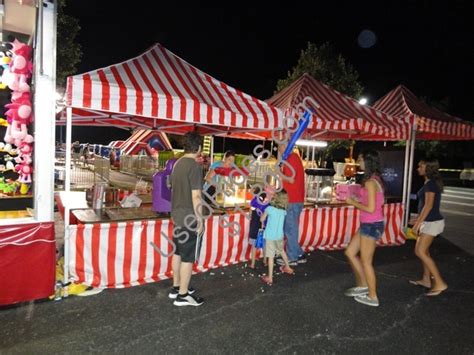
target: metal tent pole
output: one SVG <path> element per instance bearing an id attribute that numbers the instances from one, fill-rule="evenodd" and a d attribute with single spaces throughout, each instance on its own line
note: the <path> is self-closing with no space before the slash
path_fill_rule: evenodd
<path id="1" fill-rule="evenodd" d="M 411 132 L 410 130 L 410 135 L 408 139 L 406 141 L 405 154 L 404 161 L 403 182 L 402 203 L 404 207 L 406 203 L 407 186 L 408 174 L 408 169 L 410 152 Z"/>
<path id="2" fill-rule="evenodd" d="M 211 149 L 210 154 L 210 163 L 212 164 L 214 161 L 214 136 L 211 136 L 211 144 L 210 151 Z"/>
<path id="3" fill-rule="evenodd" d="M 408 223 L 410 215 L 410 200 L 412 180 L 414 163 L 415 144 L 416 138 L 416 123 L 415 123 L 412 129 L 410 147 L 410 154 L 408 172 L 407 192 L 406 197 L 406 206 L 404 224 L 403 222 L 404 227 L 406 227 Z"/>
<path id="4" fill-rule="evenodd" d="M 69 275 L 69 271 L 68 267 L 69 261 L 69 254 L 70 232 L 69 228 L 70 206 L 69 202 L 70 198 L 71 169 L 71 154 L 72 120 L 72 108 L 67 106 L 66 111 L 67 116 L 66 119 L 66 140 L 65 163 L 65 198 L 64 205 L 65 209 L 64 216 L 64 229 L 65 233 L 64 242 L 64 277 L 63 281 L 65 285 L 68 283 Z M 67 285 L 65 291 L 65 297 L 67 294 Z"/>

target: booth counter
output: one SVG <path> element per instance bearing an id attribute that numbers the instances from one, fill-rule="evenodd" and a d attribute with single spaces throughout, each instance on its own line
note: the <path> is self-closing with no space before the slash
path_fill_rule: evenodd
<path id="1" fill-rule="evenodd" d="M 155 219 L 132 220 L 117 222 L 103 222 L 81 223 L 70 226 L 69 260 L 68 266 L 71 277 L 74 281 L 101 288 L 117 288 L 128 287 L 161 280 L 171 277 L 171 257 L 173 249 L 169 239 L 172 235 L 173 225 L 169 218 L 153 218 Z M 300 218 L 300 231 L 299 242 L 305 251 L 344 249 L 359 226 L 359 210 L 347 205 L 329 206 L 324 207 L 304 208 Z M 250 248 L 248 238 L 249 219 L 242 213 L 229 213 L 225 223 L 236 222 L 241 229 L 233 237 L 230 228 L 221 227 L 219 214 L 208 219 L 198 262 L 194 266 L 194 272 L 201 272 L 214 268 L 246 261 L 250 258 Z M 406 240 L 402 230 L 403 205 L 399 203 L 383 205 L 386 224 L 385 233 L 377 245 L 382 246 L 402 245 Z"/>

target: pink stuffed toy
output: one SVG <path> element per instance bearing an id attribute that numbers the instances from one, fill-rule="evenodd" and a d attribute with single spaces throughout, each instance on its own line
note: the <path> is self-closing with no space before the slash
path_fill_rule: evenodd
<path id="1" fill-rule="evenodd" d="M 31 76 L 32 72 L 32 61 L 31 63 L 32 48 L 29 46 L 20 42 L 16 40 L 12 43 L 13 47 L 13 55 L 12 60 L 9 65 L 10 65 L 10 72 L 9 79 L 7 84 L 9 88 L 13 91 L 25 92 L 29 92 L 30 88 L 27 81 Z"/>
<path id="2" fill-rule="evenodd" d="M 15 165 L 15 171 L 21 175 L 17 181 L 21 183 L 30 183 L 32 182 L 31 177 L 33 170 L 31 166 L 23 163 L 22 163 Z"/>
<path id="3" fill-rule="evenodd" d="M 5 113 L 5 115 L 10 126 L 7 130 L 5 137 L 5 142 L 12 143 L 15 139 L 15 145 L 19 145 L 24 140 L 31 142 L 32 137 L 28 135 L 27 127 L 33 120 L 31 103 L 29 97 L 30 97 L 29 93 L 21 93 L 23 94 L 14 93 L 12 96 L 12 103 L 4 106 L 8 109 Z"/>
<path id="4" fill-rule="evenodd" d="M 33 148 L 30 143 L 23 142 L 18 148 L 19 156 L 14 159 L 17 164 L 14 169 L 20 174 L 19 181 L 21 183 L 31 183 L 31 175 L 33 170 L 31 166 L 32 160 L 31 156 Z"/>
<path id="5" fill-rule="evenodd" d="M 18 147 L 17 151 L 19 152 L 19 155 L 23 157 L 28 156 L 30 159 L 31 161 L 32 150 L 33 152 L 33 147 L 31 143 L 26 142 L 22 142 Z"/>

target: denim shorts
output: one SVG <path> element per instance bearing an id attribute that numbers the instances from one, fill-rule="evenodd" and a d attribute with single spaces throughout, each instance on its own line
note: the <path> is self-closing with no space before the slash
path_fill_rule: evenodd
<path id="1" fill-rule="evenodd" d="M 359 232 L 361 236 L 363 236 L 371 238 L 375 240 L 376 240 L 380 239 L 384 232 L 385 226 L 384 220 L 379 222 L 369 223 L 361 223 L 360 226 Z"/>

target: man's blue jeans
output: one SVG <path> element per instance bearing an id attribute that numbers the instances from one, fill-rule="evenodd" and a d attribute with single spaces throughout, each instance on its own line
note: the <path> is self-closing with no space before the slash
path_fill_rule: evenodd
<path id="1" fill-rule="evenodd" d="M 303 203 L 289 203 L 287 208 L 287 212 L 284 223 L 284 233 L 287 239 L 286 252 L 290 261 L 296 261 L 300 255 L 304 253 L 298 242 L 299 232 L 299 225 L 300 215 L 302 211 L 303 207 Z"/>

